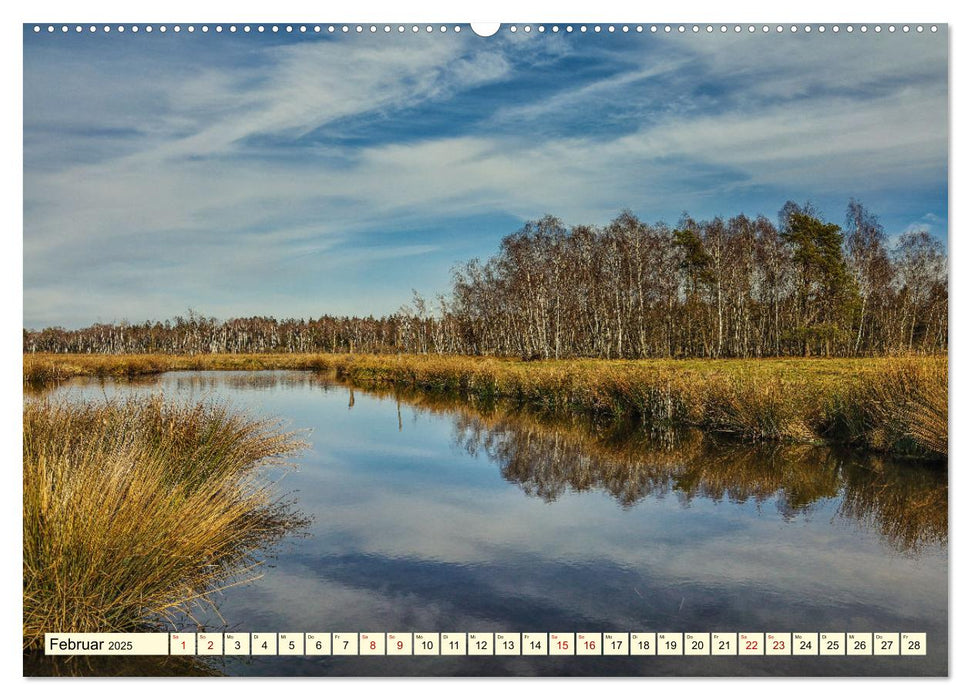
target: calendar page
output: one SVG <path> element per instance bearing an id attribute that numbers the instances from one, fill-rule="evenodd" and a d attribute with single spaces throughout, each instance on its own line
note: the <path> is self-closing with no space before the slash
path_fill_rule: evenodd
<path id="1" fill-rule="evenodd" d="M 948 25 L 944 23 L 329 23 L 308 22 L 32 23 L 23 24 L 23 670 L 24 676 L 947 676 L 949 672 L 948 544 Z"/>

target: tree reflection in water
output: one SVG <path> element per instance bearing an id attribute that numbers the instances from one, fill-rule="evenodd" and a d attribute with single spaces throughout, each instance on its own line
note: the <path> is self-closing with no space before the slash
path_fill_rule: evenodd
<path id="1" fill-rule="evenodd" d="M 568 491 L 600 490 L 611 495 L 623 508 L 631 508 L 647 498 L 672 494 L 686 505 L 698 497 L 717 501 L 773 503 L 780 516 L 787 521 L 810 513 L 821 499 L 837 499 L 840 518 L 880 533 L 891 546 L 903 553 L 915 553 L 927 546 L 947 547 L 947 471 L 925 464 L 837 447 L 774 443 L 748 444 L 707 436 L 695 430 L 648 431 L 637 425 L 614 421 L 595 421 L 581 416 L 540 414 L 499 403 L 476 406 L 456 399 L 398 391 L 394 397 L 420 410 L 452 415 L 455 444 L 473 455 L 483 454 L 498 466 L 503 476 L 529 494 L 551 503 Z"/>
<path id="2" fill-rule="evenodd" d="M 400 404 L 410 405 L 416 411 L 448 416 L 453 422 L 454 442 L 473 455 L 483 454 L 498 466 L 504 477 L 530 495 L 552 502 L 568 491 L 600 490 L 611 495 L 623 508 L 631 508 L 647 498 L 672 494 L 686 504 L 699 497 L 717 501 L 771 503 L 786 521 L 810 514 L 821 499 L 837 499 L 839 516 L 860 527 L 879 532 L 890 545 L 902 553 L 915 553 L 927 546 L 946 547 L 948 537 L 947 472 L 938 466 L 838 447 L 777 443 L 746 444 L 690 430 L 645 430 L 642 425 L 613 420 L 594 420 L 581 415 L 544 413 L 507 402 L 473 402 L 454 396 L 370 385 L 362 389 L 397 402 L 401 429 Z M 207 393 L 227 384 L 237 389 L 262 390 L 308 387 L 325 391 L 351 389 L 328 373 L 275 371 L 271 372 L 182 372 L 175 377 L 177 390 Z"/>

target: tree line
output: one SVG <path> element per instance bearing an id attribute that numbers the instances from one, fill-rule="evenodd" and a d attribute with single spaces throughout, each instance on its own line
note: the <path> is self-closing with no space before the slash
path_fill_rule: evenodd
<path id="1" fill-rule="evenodd" d="M 530 359 L 582 357 L 604 358 L 814 356 L 849 356 L 946 351 L 948 339 L 947 257 L 942 244 L 924 231 L 906 231 L 892 248 L 878 219 L 856 200 L 849 201 L 843 226 L 826 221 L 811 204 L 785 203 L 775 224 L 764 216 L 738 216 L 699 221 L 684 213 L 675 228 L 663 223 L 648 224 L 626 210 L 605 226 L 566 226 L 554 216 L 546 216 L 503 238 L 496 254 L 485 262 L 474 259 L 453 270 L 452 291 L 430 303 L 418 294 L 397 313 L 380 317 L 322 316 L 316 319 L 237 318 L 223 321 L 193 313 L 164 322 L 100 324 L 77 330 L 58 328 L 24 331 L 24 352 L 126 353 L 393 352 L 516 356 Z"/>

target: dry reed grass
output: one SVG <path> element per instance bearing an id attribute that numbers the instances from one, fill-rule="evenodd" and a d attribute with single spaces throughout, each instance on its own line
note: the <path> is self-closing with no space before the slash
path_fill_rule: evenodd
<path id="1" fill-rule="evenodd" d="M 946 358 L 922 359 L 904 358 L 896 360 L 882 372 L 863 382 L 852 385 L 845 393 L 832 399 L 828 410 L 835 414 L 829 418 L 829 425 L 846 433 L 843 438 L 881 451 L 925 453 L 935 455 L 948 455 L 948 364 Z"/>
<path id="2" fill-rule="evenodd" d="M 331 371 L 341 378 L 364 385 L 391 384 L 435 392 L 449 392 L 475 399 L 507 398 L 541 411 L 569 411 L 633 418 L 647 425 L 680 424 L 737 436 L 747 440 L 785 440 L 805 442 L 839 442 L 936 459 L 947 455 L 947 357 L 865 358 L 777 358 L 726 360 L 649 360 L 635 361 L 567 360 L 530 362 L 484 357 L 422 355 L 332 355 L 266 354 L 262 355 L 117 355 L 24 355 L 24 382 L 60 380 L 70 376 L 135 376 L 171 370 L 277 369 Z"/>
<path id="3" fill-rule="evenodd" d="M 283 432 L 276 423 L 244 417 L 215 404 L 177 405 L 155 398 L 88 403 L 27 399 L 23 411 L 23 637 L 25 649 L 41 644 L 45 632 L 126 631 L 159 622 L 176 613 L 191 614 L 190 608 L 218 589 L 253 576 L 257 551 L 302 522 L 287 504 L 278 499 L 258 468 L 268 464 L 281 464 L 303 445 L 294 434 Z"/>

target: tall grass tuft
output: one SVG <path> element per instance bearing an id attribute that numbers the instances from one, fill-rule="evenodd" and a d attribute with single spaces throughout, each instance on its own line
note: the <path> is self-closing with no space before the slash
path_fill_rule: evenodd
<path id="1" fill-rule="evenodd" d="M 23 574 L 24 596 L 23 638 L 25 649 L 41 645 L 44 632 L 124 631 L 150 626 L 202 603 L 217 589 L 252 578 L 260 549 L 302 522 L 289 505 L 279 500 L 259 467 L 284 463 L 303 445 L 295 434 L 283 432 L 278 424 L 233 413 L 224 406 L 209 404 L 173 404 L 156 397 L 91 403 L 26 399 L 23 411 Z"/>
<path id="2" fill-rule="evenodd" d="M 853 385 L 838 399 L 840 406 L 829 409 L 838 416 L 833 422 L 846 432 L 850 441 L 859 442 L 879 450 L 937 456 L 946 456 L 948 452 L 948 363 L 946 357 L 917 360 L 913 358 L 898 358 L 887 364 L 880 373 Z"/>
<path id="3" fill-rule="evenodd" d="M 705 399 L 705 412 L 702 426 L 713 432 L 722 432 L 753 441 L 772 440 L 790 440 L 813 443 L 815 436 L 809 424 L 816 401 L 816 386 L 802 386 L 795 390 L 788 383 L 777 377 L 760 380 L 711 378 Z"/>
<path id="4" fill-rule="evenodd" d="M 916 442 L 926 449 L 940 455 L 948 455 L 948 374 L 946 362 L 941 362 L 932 368 L 912 398 L 912 404 L 907 413 L 907 424 Z"/>

